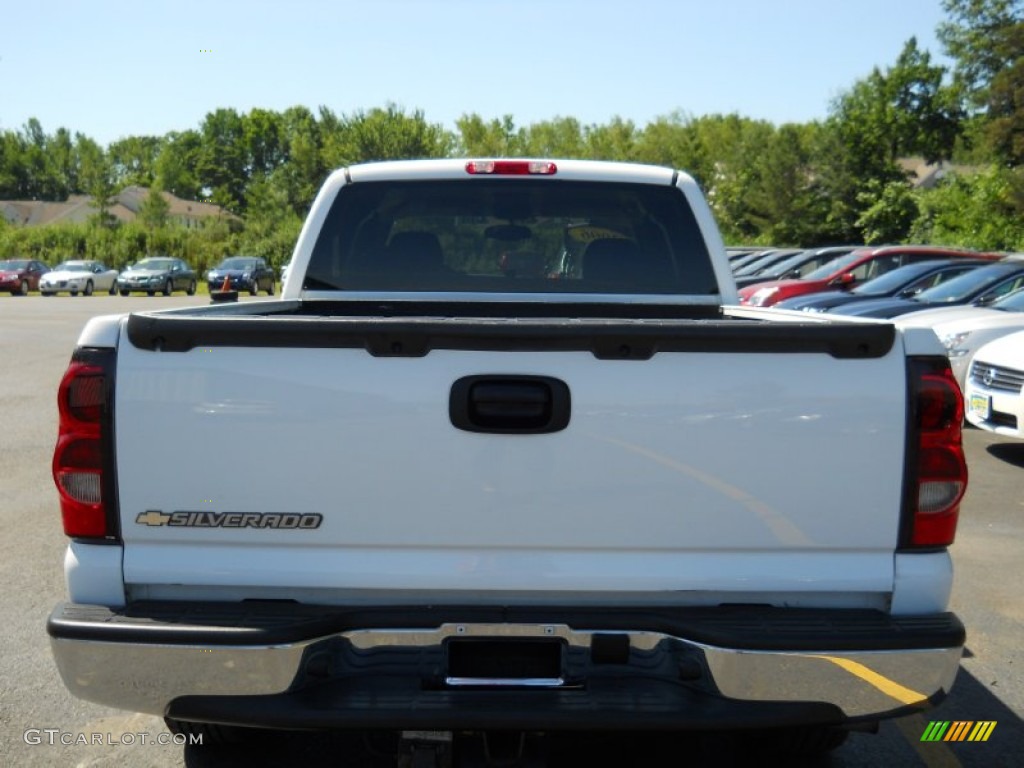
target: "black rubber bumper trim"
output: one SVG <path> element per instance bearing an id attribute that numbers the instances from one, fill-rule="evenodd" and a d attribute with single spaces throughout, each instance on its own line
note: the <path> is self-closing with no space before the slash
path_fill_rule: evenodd
<path id="1" fill-rule="evenodd" d="M 512 730 L 714 730 L 728 728 L 762 728 L 850 722 L 837 707 L 822 703 L 756 702 L 731 701 L 668 681 L 631 678 L 600 678 L 589 681 L 585 689 L 520 691 L 423 690 L 415 679 L 379 678 L 334 680 L 288 693 L 268 696 L 184 696 L 172 701 L 165 716 L 174 720 L 285 729 Z"/>
<path id="2" fill-rule="evenodd" d="M 369 609 L 346 609 L 271 601 L 246 601 L 235 603 L 150 601 L 134 603 L 123 609 L 65 603 L 57 606 L 48 619 L 47 632 L 54 638 L 133 644 L 272 645 L 298 643 L 352 630 L 369 629 L 434 628 L 446 623 L 490 623 L 563 624 L 577 630 L 650 631 L 721 648 L 772 651 L 857 651 L 929 649 L 962 647 L 965 641 L 965 627 L 953 613 L 894 617 L 875 610 L 797 609 L 754 606 L 727 606 L 694 608 L 568 607 L 500 607 L 416 606 Z"/>
<path id="3" fill-rule="evenodd" d="M 135 347 L 149 351 L 184 352 L 201 347 L 326 348 L 358 348 L 380 357 L 421 357 L 435 349 L 517 351 L 588 351 L 601 359 L 645 360 L 660 352 L 741 353 L 825 353 L 837 358 L 877 358 L 888 354 L 895 341 L 895 327 L 889 324 L 776 323 L 734 319 L 647 317 L 639 308 L 632 318 L 583 316 L 578 304 L 568 308 L 546 304 L 547 317 L 515 316 L 517 308 L 501 305 L 508 314 L 503 317 L 461 315 L 473 308 L 441 304 L 433 308 L 435 314 L 421 317 L 348 315 L 307 316 L 291 305 L 263 315 L 234 311 L 218 316 L 207 311 L 130 314 L 126 335 Z"/>

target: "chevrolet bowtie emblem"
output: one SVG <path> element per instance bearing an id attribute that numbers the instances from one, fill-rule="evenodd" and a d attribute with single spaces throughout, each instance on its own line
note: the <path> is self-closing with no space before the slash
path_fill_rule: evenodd
<path id="1" fill-rule="evenodd" d="M 165 526 L 171 520 L 171 515 L 156 511 L 147 511 L 138 515 L 136 519 L 136 524 L 143 524 L 149 526 Z"/>

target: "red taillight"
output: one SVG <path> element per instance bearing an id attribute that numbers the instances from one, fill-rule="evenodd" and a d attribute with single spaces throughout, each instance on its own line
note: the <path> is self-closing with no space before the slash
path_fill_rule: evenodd
<path id="1" fill-rule="evenodd" d="M 962 446 L 961 426 L 963 418 L 963 401 L 961 392 L 945 358 L 913 360 L 909 369 L 914 379 L 911 388 L 913 425 L 912 433 L 917 437 L 913 512 L 909 544 L 919 547 L 947 546 L 953 542 L 958 519 L 959 505 L 967 486 L 967 468 Z"/>
<path id="2" fill-rule="evenodd" d="M 76 537 L 104 537 L 108 535 L 107 512 L 103 497 L 103 480 L 104 466 L 102 444 L 102 431 L 106 401 L 106 376 L 103 367 L 74 360 L 69 366 L 58 389 L 59 433 L 52 464 L 53 475 L 59 494 L 65 535 Z"/>
<path id="3" fill-rule="evenodd" d="M 513 160 L 478 160 L 466 162 L 466 172 L 475 175 L 554 175 L 557 171 L 556 163 L 545 161 Z"/>

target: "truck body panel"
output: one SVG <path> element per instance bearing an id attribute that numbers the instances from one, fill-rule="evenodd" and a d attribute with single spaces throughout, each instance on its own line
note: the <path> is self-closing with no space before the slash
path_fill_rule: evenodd
<path id="1" fill-rule="evenodd" d="M 174 730 L 212 732 L 206 724 L 274 728 L 371 728 L 430 730 L 801 728 L 820 734 L 923 709 L 942 700 L 956 675 L 965 629 L 946 609 L 953 575 L 948 553 L 967 476 L 959 437 L 963 400 L 935 335 L 890 324 L 739 307 L 720 235 L 695 182 L 673 169 L 593 162 L 501 159 L 376 163 L 339 170 L 326 180 L 298 237 L 282 299 L 102 317 L 88 323 L 58 391 L 59 435 L 52 466 L 69 546 L 65 566 L 70 602 L 56 607 L 47 624 L 58 667 L 69 689 L 85 699 L 164 716 Z"/>
<path id="2" fill-rule="evenodd" d="M 899 525 L 905 391 L 902 350 L 895 348 L 881 359 L 839 361 L 822 354 L 657 354 L 648 360 L 602 361 L 587 352 L 502 352 L 435 350 L 423 357 L 382 359 L 354 349 L 200 348 L 183 353 L 146 351 L 125 343 L 118 352 L 116 411 L 118 415 L 117 451 L 126 582 L 134 584 L 182 584 L 395 589 L 413 572 L 421 589 L 615 590 L 751 590 L 889 592 L 892 581 L 892 555 Z M 571 423 L 555 434 L 501 435 L 469 432 L 453 427 L 448 407 L 454 382 L 471 375 L 547 376 L 565 382 L 572 396 Z M 320 514 L 321 524 L 309 529 L 255 527 L 266 519 L 220 519 L 225 514 Z M 175 562 L 175 550 L 202 548 L 186 575 Z M 150 511 L 196 513 L 186 521 L 147 516 Z"/>

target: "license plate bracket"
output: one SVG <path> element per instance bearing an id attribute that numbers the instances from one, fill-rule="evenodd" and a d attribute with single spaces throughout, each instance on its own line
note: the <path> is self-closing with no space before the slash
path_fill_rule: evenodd
<path id="1" fill-rule="evenodd" d="M 556 639 L 533 639 L 499 640 L 468 638 L 449 640 L 446 644 L 446 685 L 460 687 L 558 687 L 564 685 L 563 662 L 564 642 Z"/>

